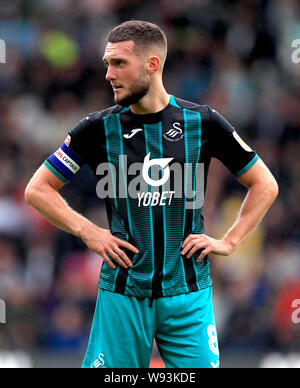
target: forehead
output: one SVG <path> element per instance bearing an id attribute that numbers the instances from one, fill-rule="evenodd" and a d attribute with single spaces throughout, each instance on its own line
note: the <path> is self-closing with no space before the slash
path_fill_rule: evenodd
<path id="1" fill-rule="evenodd" d="M 124 42 L 120 42 L 114 43 L 108 42 L 106 46 L 105 52 L 103 58 L 103 60 L 108 60 L 117 57 L 123 57 L 136 56 L 136 54 L 135 45 L 133 41 L 122 41 Z"/>

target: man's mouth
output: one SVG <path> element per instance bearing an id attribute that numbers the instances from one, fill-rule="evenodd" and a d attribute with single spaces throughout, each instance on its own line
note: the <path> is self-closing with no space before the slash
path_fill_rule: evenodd
<path id="1" fill-rule="evenodd" d="M 120 90 L 122 87 L 123 86 L 118 85 L 114 85 L 112 86 L 114 91 Z"/>

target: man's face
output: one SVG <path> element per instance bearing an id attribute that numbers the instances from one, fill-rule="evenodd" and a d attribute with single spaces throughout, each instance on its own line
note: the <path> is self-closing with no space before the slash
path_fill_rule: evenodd
<path id="1" fill-rule="evenodd" d="M 114 99 L 115 103 L 125 107 L 136 103 L 149 92 L 150 82 L 145 69 L 143 57 L 138 55 L 134 49 L 134 41 L 123 41 L 125 42 L 111 43 L 107 44 L 103 60 L 107 67 L 106 80 L 111 83 L 114 93 Z"/>

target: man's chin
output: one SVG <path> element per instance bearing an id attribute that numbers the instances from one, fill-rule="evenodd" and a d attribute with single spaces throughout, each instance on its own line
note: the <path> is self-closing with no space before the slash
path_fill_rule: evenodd
<path id="1" fill-rule="evenodd" d="M 125 105 L 123 105 L 124 96 L 123 98 L 120 97 L 115 95 L 114 98 L 114 100 L 115 104 L 125 107 Z M 125 101 L 126 103 L 126 99 L 125 97 Z"/>
<path id="2" fill-rule="evenodd" d="M 114 100 L 115 103 L 123 107 L 128 107 L 133 104 L 137 102 L 139 100 L 137 100 L 131 96 L 124 96 L 122 97 L 115 95 Z"/>
<path id="3" fill-rule="evenodd" d="M 121 97 L 116 94 L 115 93 L 114 99 L 115 103 L 123 107 L 128 107 L 137 103 L 148 93 L 150 86 L 151 85 L 147 85 L 147 87 L 142 88 L 136 92 L 131 94 L 126 95 Z"/>

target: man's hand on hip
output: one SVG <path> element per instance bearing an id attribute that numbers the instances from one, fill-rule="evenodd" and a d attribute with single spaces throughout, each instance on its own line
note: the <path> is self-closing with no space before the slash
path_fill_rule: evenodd
<path id="1" fill-rule="evenodd" d="M 181 254 L 184 256 L 185 254 L 187 258 L 191 258 L 198 250 L 203 250 L 199 256 L 196 261 L 198 262 L 202 260 L 207 254 L 212 253 L 218 255 L 228 256 L 234 249 L 234 248 L 228 241 L 224 240 L 217 240 L 210 237 L 204 234 L 190 234 L 184 241 L 182 245 L 182 250 Z"/>
<path id="2" fill-rule="evenodd" d="M 82 239 L 88 247 L 90 249 L 101 256 L 106 263 L 113 269 L 116 268 L 115 264 L 111 261 L 108 255 L 118 264 L 124 268 L 128 268 L 132 267 L 132 263 L 124 251 L 120 247 L 126 248 L 136 254 L 139 253 L 138 249 L 129 243 L 118 238 L 112 234 L 110 230 L 105 229 L 95 226 L 84 233 Z"/>

